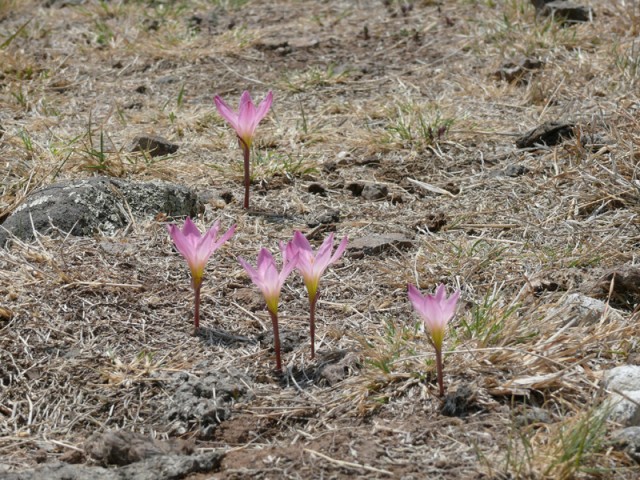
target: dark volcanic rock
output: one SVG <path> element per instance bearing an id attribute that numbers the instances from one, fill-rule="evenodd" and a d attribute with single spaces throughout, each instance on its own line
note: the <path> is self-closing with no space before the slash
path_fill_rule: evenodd
<path id="1" fill-rule="evenodd" d="M 319 183 L 311 183 L 308 187 L 308 192 L 314 194 L 320 195 L 322 196 L 326 196 L 326 191 L 327 193 L 326 187 Z"/>
<path id="2" fill-rule="evenodd" d="M 130 149 L 131 152 L 145 152 L 152 157 L 163 156 L 175 153 L 179 148 L 179 146 L 171 143 L 162 137 L 148 135 L 150 136 L 140 136 L 135 138 Z"/>
<path id="3" fill-rule="evenodd" d="M 130 223 L 130 214 L 142 218 L 152 218 L 160 213 L 172 216 L 194 216 L 201 211 L 202 206 L 194 192 L 183 186 L 158 181 L 142 183 L 137 183 L 106 177 L 98 177 L 87 179 L 63 182 L 46 187 L 35 192 L 26 199 L 0 227 L 0 246 L 4 246 L 11 233 L 21 240 L 29 240 L 33 238 L 33 229 L 45 235 L 56 229 L 79 236 L 98 234 L 113 234 Z"/>
<path id="4" fill-rule="evenodd" d="M 576 23 L 587 22 L 592 21 L 595 16 L 592 7 L 578 5 L 568 1 L 551 1 L 553 2 L 548 2 L 539 10 L 540 16 L 549 16 L 560 22 L 563 25 L 568 25 Z"/>
<path id="5" fill-rule="evenodd" d="M 574 130 L 575 125 L 571 123 L 547 122 L 531 130 L 517 139 L 515 143 L 518 148 L 530 148 L 539 145 L 553 146 L 562 142 L 575 136 Z"/>
<path id="6" fill-rule="evenodd" d="M 179 373 L 175 378 L 175 384 L 177 388 L 170 401 L 170 407 L 166 415 L 168 421 L 172 423 L 172 430 L 179 434 L 191 430 L 193 425 L 197 425 L 199 429 L 199 438 L 204 439 L 210 439 L 219 424 L 230 417 L 232 407 L 235 402 L 252 396 L 248 386 L 252 381 L 243 374 L 228 368 L 226 371 L 219 371 L 209 372 L 201 377 Z"/>

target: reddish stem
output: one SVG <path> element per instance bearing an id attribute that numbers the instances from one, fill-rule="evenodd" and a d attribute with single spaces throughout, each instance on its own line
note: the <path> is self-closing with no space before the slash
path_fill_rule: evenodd
<path id="1" fill-rule="evenodd" d="M 246 143 L 241 139 L 239 138 L 240 145 L 243 152 L 244 164 L 244 184 L 245 190 L 243 206 L 244 209 L 249 209 L 250 183 L 250 149 Z"/>
<path id="2" fill-rule="evenodd" d="M 315 315 L 317 300 L 317 295 L 315 295 L 313 299 L 310 299 L 310 331 L 311 353 L 312 360 L 315 356 Z"/>
<path id="3" fill-rule="evenodd" d="M 195 300 L 194 321 L 194 336 L 198 334 L 199 329 L 200 307 L 200 295 L 201 285 L 194 285 Z"/>
<path id="4" fill-rule="evenodd" d="M 276 356 L 276 369 L 280 372 L 282 369 L 281 363 L 280 340 L 279 333 L 278 320 L 277 313 L 274 313 L 269 310 L 270 315 L 271 317 L 274 335 L 274 345 Z"/>
<path id="5" fill-rule="evenodd" d="M 439 389 L 439 394 L 441 397 L 444 396 L 445 392 L 443 380 L 443 370 L 442 353 L 440 348 L 436 348 L 436 364 L 437 378 Z"/>

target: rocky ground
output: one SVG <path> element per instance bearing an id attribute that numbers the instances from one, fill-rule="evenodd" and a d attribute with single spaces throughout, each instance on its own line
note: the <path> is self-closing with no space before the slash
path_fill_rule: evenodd
<path id="1" fill-rule="evenodd" d="M 639 147 L 640 5 L 623 0 L 601 2 L 374 0 L 0 0 L 0 415 L 0 479 L 64 479 L 485 478 L 640 478 L 640 349 L 638 342 Z M 308 303 L 302 279 L 293 274 L 282 291 L 280 314 L 284 372 L 275 373 L 272 327 L 261 296 L 235 258 L 254 259 L 262 245 L 275 252 L 298 229 L 318 246 L 329 233 L 350 238 L 346 255 L 321 280 L 315 359 L 309 359 Z M 202 230 L 218 218 L 224 230 L 237 224 L 235 236 L 213 255 L 205 274 L 199 335 L 192 336 L 193 301 L 188 269 L 168 236 L 166 225 L 191 215 Z M 433 350 L 407 298 L 408 282 L 429 293 L 441 282 L 463 293 L 445 341 L 445 398 L 438 397 Z M 232 130 L 214 110 L 215 93 L 235 105 L 245 89 L 259 101 L 271 89 L 274 107 L 258 129 L 252 160 L 251 209 L 242 209 L 242 157 Z"/>

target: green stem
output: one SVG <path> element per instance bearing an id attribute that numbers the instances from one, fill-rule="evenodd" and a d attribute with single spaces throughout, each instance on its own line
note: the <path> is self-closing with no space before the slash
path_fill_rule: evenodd
<path id="1" fill-rule="evenodd" d="M 443 371 L 442 352 L 440 348 L 436 348 L 436 362 L 437 378 L 439 389 L 439 394 L 442 398 L 444 396 L 445 392 L 443 380 Z"/>
<path id="2" fill-rule="evenodd" d="M 242 139 L 238 139 L 243 152 L 244 162 L 244 184 L 245 190 L 243 206 L 244 209 L 249 209 L 250 183 L 250 149 L 246 143 Z"/>
<path id="3" fill-rule="evenodd" d="M 315 356 L 315 316 L 317 300 L 317 294 L 312 298 L 310 298 L 310 331 L 311 353 L 312 360 Z"/>
<path id="4" fill-rule="evenodd" d="M 274 335 L 274 347 L 276 355 L 276 368 L 279 373 L 282 369 L 281 362 L 281 352 L 279 331 L 277 314 L 269 310 L 270 315 L 271 317 Z"/>

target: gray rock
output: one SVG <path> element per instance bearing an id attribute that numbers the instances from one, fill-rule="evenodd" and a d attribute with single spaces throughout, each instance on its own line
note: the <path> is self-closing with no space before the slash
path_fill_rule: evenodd
<path id="1" fill-rule="evenodd" d="M 528 173 L 529 169 L 522 165 L 518 164 L 509 164 L 502 172 L 505 176 L 512 177 L 516 177 L 524 175 Z"/>
<path id="2" fill-rule="evenodd" d="M 189 376 L 185 374 L 180 374 L 175 377 L 176 390 L 170 399 L 170 404 L 166 414 L 167 421 L 172 422 L 172 430 L 180 434 L 190 430 L 195 424 L 199 429 L 199 438 L 204 439 L 210 439 L 219 424 L 230 417 L 233 404 L 240 400 L 251 398 L 252 394 L 248 386 L 251 382 L 243 373 L 229 369 L 225 371 L 218 371 L 210 372 L 202 377 Z"/>
<path id="3" fill-rule="evenodd" d="M 640 427 L 629 427 L 615 431 L 612 435 L 612 442 L 614 446 L 621 448 L 632 458 L 637 462 L 640 462 Z"/>
<path id="4" fill-rule="evenodd" d="M 191 474 L 217 471 L 225 454 L 218 452 L 211 452 L 193 456 L 181 455 L 165 455 L 157 456 L 116 469 L 108 469 L 100 467 L 59 463 L 44 466 L 40 468 L 9 473 L 3 473 L 2 480 L 139 480 L 172 480 L 186 477 Z"/>
<path id="5" fill-rule="evenodd" d="M 606 371 L 604 373 L 603 380 L 605 388 L 611 391 L 617 390 L 626 391 L 640 390 L 640 366 L 634 365 L 622 365 Z"/>
<path id="6" fill-rule="evenodd" d="M 388 193 L 388 189 L 386 185 L 378 184 L 368 184 L 364 186 L 364 187 L 361 193 L 362 197 L 367 200 L 376 200 L 386 198 Z"/>
<path id="7" fill-rule="evenodd" d="M 55 229 L 79 236 L 91 235 L 99 233 L 110 235 L 129 224 L 131 215 L 140 218 L 152 218 L 160 213 L 172 216 L 194 216 L 203 209 L 195 193 L 183 186 L 158 181 L 143 183 L 137 183 L 106 177 L 98 177 L 87 179 L 63 182 L 40 189 L 27 198 L 0 227 L 0 247 L 4 245 L 11 234 L 22 240 L 33 240 L 33 229 L 45 235 Z"/>
<path id="8" fill-rule="evenodd" d="M 623 317 L 613 308 L 602 301 L 579 293 L 574 293 L 566 296 L 561 304 L 550 311 L 549 316 L 564 318 L 563 325 L 574 322 L 575 326 L 579 326 L 592 325 L 601 321 L 606 314 L 609 320 L 623 321 Z"/>
<path id="9" fill-rule="evenodd" d="M 113 465 L 124 466 L 159 455 L 176 454 L 193 454 L 193 443 L 178 440 L 166 442 L 153 439 L 145 435 L 129 431 L 120 430 L 94 434 L 85 441 L 84 447 L 86 455 L 102 465 Z"/>
<path id="10" fill-rule="evenodd" d="M 612 393 L 603 403 L 604 410 L 608 415 L 609 419 L 627 427 L 634 426 L 640 426 L 640 391 L 620 391 L 620 394 L 616 393 Z"/>
<path id="11" fill-rule="evenodd" d="M 130 150 L 132 152 L 144 152 L 152 157 L 165 156 L 175 153 L 179 149 L 178 145 L 171 143 L 162 137 L 149 135 L 147 136 L 140 136 L 135 138 L 132 143 Z"/>
<path id="12" fill-rule="evenodd" d="M 396 233 L 390 233 L 382 235 L 370 235 L 355 239 L 348 244 L 347 249 L 350 256 L 354 258 L 360 258 L 366 255 L 374 255 L 388 250 L 397 249 L 406 249 L 413 246 L 413 240 L 402 234 Z"/>
<path id="13" fill-rule="evenodd" d="M 307 225 L 312 228 L 321 225 L 328 225 L 334 223 L 338 223 L 340 220 L 340 211 L 328 211 L 316 215 L 312 217 L 308 220 Z"/>
<path id="14" fill-rule="evenodd" d="M 542 423 L 547 424 L 554 423 L 551 414 L 546 410 L 542 408 L 536 407 L 531 407 L 526 409 L 515 417 L 515 422 L 517 426 L 522 427 L 534 424 L 540 424 Z"/>

